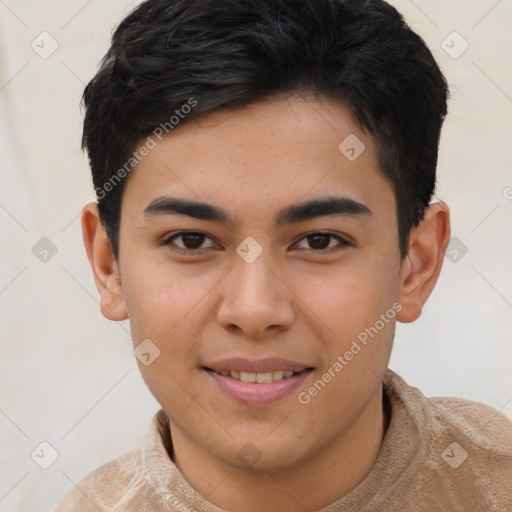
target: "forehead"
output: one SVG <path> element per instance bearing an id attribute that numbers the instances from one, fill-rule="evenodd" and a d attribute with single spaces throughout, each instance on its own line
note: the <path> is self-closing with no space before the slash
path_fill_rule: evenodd
<path id="1" fill-rule="evenodd" d="M 246 107 L 215 112 L 178 126 L 162 138 L 135 167 L 125 190 L 126 200 L 142 213 L 151 201 L 166 194 L 218 204 L 234 216 L 246 214 L 263 217 L 280 209 L 284 204 L 335 193 L 364 204 L 375 201 L 375 197 L 394 200 L 391 186 L 379 171 L 375 142 L 356 123 L 349 108 L 340 102 L 325 98 L 292 96 L 258 102 Z"/>

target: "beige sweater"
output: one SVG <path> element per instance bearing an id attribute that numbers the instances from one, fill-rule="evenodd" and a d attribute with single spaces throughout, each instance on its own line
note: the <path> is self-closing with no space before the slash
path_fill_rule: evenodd
<path id="1" fill-rule="evenodd" d="M 391 419 L 376 463 L 365 479 L 347 495 L 323 508 L 321 512 L 363 511 L 367 512 L 500 511 L 512 511 L 512 422 L 505 416 L 487 405 L 457 398 L 428 398 L 389 369 L 385 375 L 384 389 L 391 403 Z M 161 511 L 192 512 L 224 512 L 206 500 L 190 486 L 168 455 L 172 450 L 168 419 L 161 409 L 156 413 L 148 430 L 143 447 L 128 453 L 102 466 L 86 477 L 61 500 L 54 512 L 157 512 Z"/>

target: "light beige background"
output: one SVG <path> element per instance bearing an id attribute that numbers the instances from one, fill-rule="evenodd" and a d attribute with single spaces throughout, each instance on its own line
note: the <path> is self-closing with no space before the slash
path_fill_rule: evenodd
<path id="1" fill-rule="evenodd" d="M 134 361 L 127 323 L 115 324 L 100 316 L 97 294 L 82 245 L 79 216 L 82 205 L 94 198 L 85 155 L 80 153 L 81 117 L 78 103 L 85 83 L 90 79 L 107 48 L 111 30 L 137 2 L 88 0 L 57 1 L 0 0 L 0 173 L 0 262 L 1 393 L 0 398 L 0 511 L 51 510 L 60 496 L 90 471 L 135 446 L 158 405 L 144 385 Z M 446 259 L 441 279 L 419 322 L 399 326 L 390 367 L 428 395 L 451 395 L 484 402 L 512 416 L 511 328 L 512 324 L 512 202 L 511 131 L 512 91 L 510 58 L 512 10 L 511 0 L 396 0 L 392 1 L 427 42 L 450 82 L 452 94 L 440 152 L 438 196 L 451 206 L 453 233 L 469 250 L 456 263 Z M 58 459 L 45 471 L 29 455 L 44 440 L 58 451 Z M 45 30 L 59 43 L 56 51 L 44 60 L 30 47 L 33 40 L 38 44 Z M 31 249 L 43 237 L 48 237 L 59 250 L 46 264 L 38 260 Z M 454 30 L 470 45 L 459 58 L 454 57 L 464 43 Z M 444 40 L 449 46 L 450 57 L 441 46 Z"/>

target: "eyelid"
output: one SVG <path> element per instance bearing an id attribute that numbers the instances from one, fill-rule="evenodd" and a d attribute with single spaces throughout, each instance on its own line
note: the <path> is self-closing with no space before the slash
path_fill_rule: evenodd
<path id="1" fill-rule="evenodd" d="M 161 240 L 162 245 L 171 245 L 173 246 L 172 250 L 183 253 L 192 254 L 199 254 L 203 253 L 206 249 L 196 249 L 198 250 L 189 249 L 185 249 L 177 246 L 172 242 L 174 238 L 178 238 L 183 235 L 189 235 L 194 234 L 203 236 L 207 239 L 214 241 L 211 236 L 201 231 L 195 230 L 183 230 L 171 233 L 164 236 Z M 211 249 L 211 247 L 207 248 L 207 249 Z"/>
<path id="2" fill-rule="evenodd" d="M 314 250 L 316 249 L 299 249 L 299 250 L 308 252 L 314 254 L 326 254 L 340 250 L 344 247 L 353 244 L 346 238 L 341 235 L 331 231 L 323 230 L 317 230 L 315 231 L 311 231 L 301 235 L 293 245 L 295 245 L 310 236 L 317 235 L 322 235 L 329 236 L 338 240 L 339 243 L 336 246 L 324 249 Z"/>
<path id="3" fill-rule="evenodd" d="M 332 231 L 320 230 L 314 230 L 303 234 L 291 245 L 293 246 L 310 236 L 317 235 L 324 235 L 329 236 L 338 240 L 338 245 L 325 249 L 321 249 L 317 250 L 313 249 L 298 249 L 301 251 L 305 251 L 314 254 L 326 254 L 340 250 L 345 247 L 354 244 L 345 237 Z M 184 249 L 173 244 L 172 244 L 172 240 L 186 234 L 195 234 L 204 236 L 205 238 L 215 242 L 215 240 L 211 236 L 204 232 L 196 230 L 181 230 L 183 231 L 174 232 L 167 235 L 162 238 L 162 245 L 174 245 L 173 246 L 172 250 L 178 252 L 186 254 L 201 254 L 213 247 L 209 247 L 205 249 Z"/>

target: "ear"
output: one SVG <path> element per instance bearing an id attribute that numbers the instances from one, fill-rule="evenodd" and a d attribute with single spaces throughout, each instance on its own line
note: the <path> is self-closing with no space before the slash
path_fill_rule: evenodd
<path id="1" fill-rule="evenodd" d="M 421 314 L 422 308 L 433 290 L 439 276 L 442 266 L 446 249 L 450 239 L 450 218 L 448 206 L 443 201 L 429 205 L 427 209 L 423 220 L 418 227 L 411 231 L 408 254 L 402 262 L 401 273 L 400 302 L 402 309 L 397 315 L 397 320 L 405 323 L 415 321 Z"/>
<path id="2" fill-rule="evenodd" d="M 111 244 L 104 230 L 100 220 L 97 203 L 89 203 L 83 208 L 81 218 L 83 239 L 89 261 L 93 272 L 95 283 L 100 295 L 101 312 L 108 320 L 120 321 L 128 318 L 118 264 L 114 257 Z"/>

